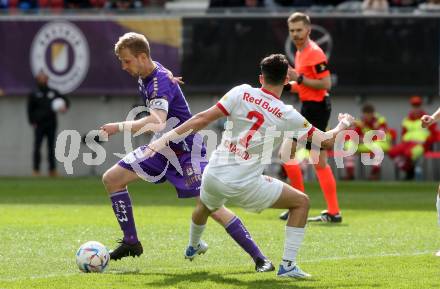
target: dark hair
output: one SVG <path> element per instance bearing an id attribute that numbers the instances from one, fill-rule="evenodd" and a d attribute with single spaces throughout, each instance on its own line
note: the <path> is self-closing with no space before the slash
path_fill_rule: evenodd
<path id="1" fill-rule="evenodd" d="M 375 111 L 375 109 L 373 105 L 369 104 L 365 104 L 362 108 L 362 112 L 365 113 L 374 113 Z"/>
<path id="2" fill-rule="evenodd" d="M 265 82 L 272 85 L 277 85 L 284 84 L 288 69 L 288 62 L 286 57 L 282 54 L 273 54 L 266 57 L 260 62 L 260 66 L 261 72 L 264 78 Z"/>
<path id="3" fill-rule="evenodd" d="M 309 16 L 303 13 L 298 12 L 294 12 L 296 13 L 291 14 L 288 19 L 287 21 L 288 23 L 292 23 L 301 21 L 305 24 L 309 26 L 311 25 L 311 21 Z"/>

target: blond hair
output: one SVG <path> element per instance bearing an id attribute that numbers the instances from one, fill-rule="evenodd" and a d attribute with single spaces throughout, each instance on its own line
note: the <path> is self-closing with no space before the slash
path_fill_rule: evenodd
<path id="1" fill-rule="evenodd" d="M 291 14 L 288 19 L 287 21 L 288 23 L 292 23 L 301 21 L 305 24 L 309 26 L 311 25 L 311 21 L 309 16 L 303 13 L 299 12 L 294 12 L 296 13 Z"/>
<path id="2" fill-rule="evenodd" d="M 141 34 L 133 32 L 129 32 L 121 36 L 115 46 L 114 50 L 116 55 L 119 56 L 121 50 L 126 48 L 130 50 L 130 51 L 134 56 L 138 56 L 139 54 L 144 53 L 149 57 L 150 57 L 150 48 L 149 43 L 145 36 Z"/>

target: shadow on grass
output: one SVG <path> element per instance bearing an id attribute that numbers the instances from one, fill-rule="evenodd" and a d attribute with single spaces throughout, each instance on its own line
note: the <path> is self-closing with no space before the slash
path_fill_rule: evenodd
<path id="1" fill-rule="evenodd" d="M 163 280 L 150 282 L 146 283 L 146 285 L 156 288 L 165 287 L 178 287 L 188 282 L 195 283 L 211 282 L 216 284 L 220 288 L 227 286 L 233 286 L 233 288 L 247 288 L 251 289 L 260 288 L 304 288 L 301 284 L 294 284 L 299 282 L 304 283 L 302 282 L 312 283 L 317 281 L 312 279 L 299 281 L 294 279 L 284 278 L 278 278 L 273 275 L 265 275 L 264 278 L 252 278 L 252 276 L 247 277 L 253 280 L 244 280 L 236 278 L 232 275 L 238 275 L 242 276 L 251 275 L 255 275 L 257 273 L 244 272 L 226 273 L 224 274 L 212 272 L 200 271 L 202 272 L 180 273 L 143 273 L 146 275 L 153 275 L 156 277 L 163 278 Z M 310 286 L 306 287 L 310 289 Z"/>
<path id="2" fill-rule="evenodd" d="M 320 279 L 316 277 L 309 279 L 282 278 L 276 277 L 275 272 L 267 273 L 258 273 L 241 270 L 232 272 L 223 273 L 203 271 L 193 272 L 172 273 L 156 272 L 140 272 L 136 270 L 121 271 L 116 270 L 108 272 L 114 274 L 129 275 L 154 279 L 161 279 L 155 281 L 145 282 L 145 288 L 186 288 L 190 282 L 193 287 L 202 288 L 221 288 L 230 287 L 240 289 L 268 289 L 295 288 L 299 289 L 304 288 L 332 288 L 324 284 Z M 353 289 L 364 288 L 365 284 L 358 284 L 348 283 L 344 284 L 338 283 L 337 288 L 349 288 Z M 380 287 L 380 284 L 369 284 L 373 287 Z M 205 282 L 210 282 L 210 284 Z"/>

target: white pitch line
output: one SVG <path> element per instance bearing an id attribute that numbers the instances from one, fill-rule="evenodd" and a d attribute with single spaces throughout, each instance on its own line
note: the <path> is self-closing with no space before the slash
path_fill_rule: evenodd
<path id="1" fill-rule="evenodd" d="M 313 263 L 325 261 L 345 260 L 356 259 L 368 258 L 387 257 L 406 257 L 430 254 L 434 255 L 434 251 L 419 251 L 421 252 L 407 253 L 409 254 L 393 253 L 388 253 L 372 255 L 356 255 L 340 257 L 326 257 L 306 260 L 302 260 L 301 263 Z M 26 277 L 6 278 L 1 278 L 0 282 L 9 282 L 29 280 L 44 279 L 54 278 L 59 277 L 66 277 L 80 274 L 79 272 L 77 273 L 53 274 L 35 275 Z M 192 269 L 203 268 L 209 268 L 224 267 L 217 265 L 204 265 L 202 266 L 191 266 Z M 163 267 L 160 271 L 167 269 L 175 269 L 175 267 Z M 108 272 L 111 274 L 119 274 L 117 273 L 112 273 Z"/>
<path id="2" fill-rule="evenodd" d="M 341 257 L 326 257 L 314 259 L 304 260 L 301 261 L 301 263 L 314 263 L 324 261 L 343 260 L 358 259 L 367 258 L 388 257 L 402 257 L 415 256 L 429 254 L 435 255 L 433 251 L 421 251 L 419 252 L 409 253 L 405 254 L 399 253 L 385 253 L 381 254 L 365 255 L 352 255 Z"/>
<path id="3" fill-rule="evenodd" d="M 65 273 L 63 274 L 49 274 L 39 275 L 35 275 L 24 277 L 6 278 L 4 278 L 0 279 L 1 282 L 8 282 L 21 281 L 28 280 L 45 279 L 59 277 L 66 277 L 79 274 L 80 273 Z"/>

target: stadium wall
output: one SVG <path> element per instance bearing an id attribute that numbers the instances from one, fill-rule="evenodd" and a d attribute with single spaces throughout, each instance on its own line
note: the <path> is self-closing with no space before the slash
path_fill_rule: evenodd
<path id="1" fill-rule="evenodd" d="M 27 121 L 26 110 L 26 97 L 22 96 L 0 97 L 0 129 L 1 133 L 0 144 L 0 176 L 30 176 L 32 171 L 31 166 L 32 153 L 33 131 Z M 90 131 L 98 128 L 103 124 L 121 120 L 126 118 L 127 112 L 134 106 L 140 103 L 138 96 L 112 97 L 105 97 L 81 96 L 72 99 L 71 108 L 67 113 L 59 116 L 58 133 L 64 130 L 77 130 L 82 136 Z M 73 163 L 73 176 L 101 175 L 107 169 L 120 159 L 112 154 L 117 153 L 125 154 L 122 135 L 116 135 L 107 142 L 101 144 L 106 151 L 106 158 L 104 163 L 96 166 L 89 166 L 83 163 L 82 154 L 93 152 L 85 144 L 81 144 L 78 158 Z M 367 101 L 376 105 L 377 111 L 387 118 L 390 126 L 400 131 L 400 124 L 401 120 L 409 109 L 408 99 L 402 98 L 397 99 L 384 96 L 369 97 Z M 349 112 L 356 116 L 360 116 L 360 98 L 355 96 L 333 96 L 333 110 L 331 120 L 331 125 L 335 125 L 337 112 Z M 193 113 L 199 112 L 213 104 L 216 98 L 215 94 L 187 94 L 189 103 Z M 385 156 L 383 178 L 387 180 L 394 180 L 394 169 L 389 159 Z M 132 143 L 134 148 L 149 141 L 149 136 L 142 136 L 133 139 Z M 425 106 L 426 110 L 431 112 L 440 105 L 440 101 L 427 99 L 430 103 Z M 434 176 L 432 163 L 429 162 L 426 173 L 427 179 L 432 179 Z M 42 173 L 47 168 L 45 143 L 42 148 L 43 160 Z M 63 175 L 67 175 L 62 163 L 58 163 L 59 172 Z M 284 100 L 299 108 L 298 103 L 285 96 Z M 343 171 L 339 169 L 338 176 L 342 175 Z M 271 172 L 275 173 L 276 168 L 271 168 Z"/>

